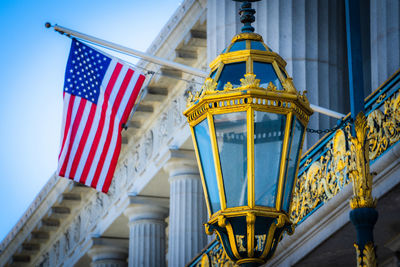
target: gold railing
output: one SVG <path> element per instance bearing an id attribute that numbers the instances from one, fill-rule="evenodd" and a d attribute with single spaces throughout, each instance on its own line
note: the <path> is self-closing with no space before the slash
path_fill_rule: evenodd
<path id="1" fill-rule="evenodd" d="M 343 128 L 326 135 L 303 156 L 300 162 L 298 178 L 294 193 L 291 214 L 292 221 L 296 224 L 300 223 L 327 201 L 337 194 L 342 188 L 350 182 L 349 176 L 351 157 L 355 154 L 349 140 L 350 134 L 350 114 L 346 116 Z M 371 164 L 400 140 L 400 69 L 398 71 L 369 96 L 365 99 L 365 113 L 367 118 L 369 146 L 369 156 Z"/>
<path id="2" fill-rule="evenodd" d="M 298 225 L 326 202 L 333 197 L 346 185 L 350 183 L 349 174 L 355 153 L 350 141 L 350 113 L 344 118 L 345 122 L 342 128 L 321 138 L 316 144 L 303 155 L 300 162 L 298 178 L 293 197 L 293 203 L 291 213 L 291 220 Z M 371 164 L 400 141 L 400 68 L 396 73 L 365 99 L 365 114 L 367 118 L 369 146 L 369 156 Z M 191 267 L 226 266 L 235 266 L 228 258 L 224 252 L 221 245 L 218 240 L 214 240 L 197 256 L 187 265 Z"/>

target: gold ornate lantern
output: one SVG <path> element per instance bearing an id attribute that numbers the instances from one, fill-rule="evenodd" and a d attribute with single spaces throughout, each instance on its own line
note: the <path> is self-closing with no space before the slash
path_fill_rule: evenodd
<path id="1" fill-rule="evenodd" d="M 188 107 L 184 114 L 188 120 L 190 127 L 203 184 L 204 192 L 210 218 L 205 227 L 208 234 L 216 233 L 230 259 L 243 266 L 257 266 L 266 262 L 273 254 L 285 230 L 290 234 L 293 230 L 289 217 L 293 189 L 296 182 L 299 161 L 306 128 L 312 111 L 305 95 L 297 92 L 285 69 L 286 63 L 278 54 L 272 51 L 264 44 L 261 36 L 252 32 L 243 32 L 234 37 L 230 45 L 210 64 L 211 72 L 200 92 L 188 98 Z"/>

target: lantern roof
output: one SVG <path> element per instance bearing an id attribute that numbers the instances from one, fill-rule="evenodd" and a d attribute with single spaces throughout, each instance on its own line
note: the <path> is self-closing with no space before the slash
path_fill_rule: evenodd
<path id="1" fill-rule="evenodd" d="M 243 32 L 233 37 L 231 42 L 224 51 L 213 60 L 210 64 L 211 71 L 201 90 L 194 95 L 189 95 L 185 114 L 191 113 L 195 109 L 198 103 L 203 103 L 215 100 L 216 98 L 233 96 L 235 94 L 244 94 L 264 96 L 268 98 L 275 99 L 286 100 L 292 102 L 303 111 L 307 118 L 313 113 L 306 96 L 305 92 L 300 93 L 294 88 L 293 81 L 289 76 L 285 69 L 286 63 L 279 54 L 273 51 L 265 44 L 261 35 L 251 32 Z"/>
<path id="2" fill-rule="evenodd" d="M 232 52 L 234 51 L 250 49 L 255 50 L 266 51 L 273 52 L 263 41 L 263 40 L 262 36 L 256 33 L 240 33 L 233 38 L 230 45 L 225 49 L 224 49 L 222 53 Z M 246 41 L 250 42 L 248 47 Z"/>

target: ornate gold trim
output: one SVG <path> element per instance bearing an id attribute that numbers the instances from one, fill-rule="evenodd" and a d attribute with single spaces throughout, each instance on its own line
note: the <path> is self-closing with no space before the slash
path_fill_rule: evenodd
<path id="1" fill-rule="evenodd" d="M 372 197 L 372 176 L 370 172 L 369 153 L 369 141 L 367 138 L 367 120 L 363 112 L 360 112 L 356 117 L 354 124 L 356 136 L 350 139 L 351 150 L 352 152 L 349 163 L 349 176 L 353 183 L 353 197 L 350 201 L 350 205 L 352 209 L 369 207 L 370 208 L 376 207 L 376 201 Z"/>
<path id="2" fill-rule="evenodd" d="M 233 43 L 240 40 L 253 40 L 263 42 L 263 40 L 262 36 L 256 33 L 240 33 L 233 37 L 233 40 L 232 38 L 231 43 Z"/>
<path id="3" fill-rule="evenodd" d="M 256 79 L 256 75 L 251 73 L 248 73 L 244 75 L 246 77 L 240 79 L 241 85 L 241 89 L 251 89 L 249 88 L 255 89 L 260 88 L 260 80 L 258 79 Z"/>
<path id="4" fill-rule="evenodd" d="M 368 242 L 364 247 L 364 248 L 361 254 L 357 244 L 354 244 L 355 250 L 356 248 L 357 260 L 357 267 L 376 267 L 377 265 L 376 257 L 375 248 L 372 242 Z"/>

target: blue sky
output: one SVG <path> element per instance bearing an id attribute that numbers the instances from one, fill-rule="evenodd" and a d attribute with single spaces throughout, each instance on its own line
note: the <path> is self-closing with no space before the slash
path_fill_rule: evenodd
<path id="1" fill-rule="evenodd" d="M 56 169 L 60 135 L 62 108 L 62 92 L 65 67 L 70 45 L 70 39 L 44 27 L 47 21 L 139 50 L 144 52 L 182 1 L 178 0 L 153 0 L 149 1 L 127 0 L 65 0 L 61 1 L 47 0 L 2 0 L 0 4 L 0 32 L 1 36 L 0 49 L 0 123 L 0 207 L 1 211 L 0 230 L 0 241 L 4 238 L 15 224 Z"/>

